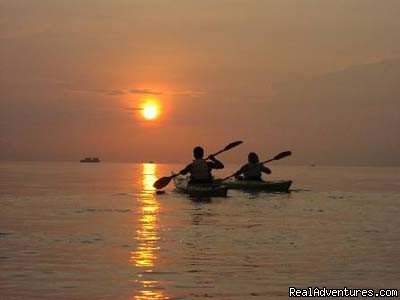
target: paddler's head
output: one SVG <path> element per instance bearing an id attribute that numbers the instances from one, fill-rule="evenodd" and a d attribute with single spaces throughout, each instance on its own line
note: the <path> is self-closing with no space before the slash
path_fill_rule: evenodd
<path id="1" fill-rule="evenodd" d="M 259 161 L 258 155 L 254 152 L 250 152 L 248 155 L 248 162 L 251 163 L 258 163 Z"/>
<path id="2" fill-rule="evenodd" d="M 204 154 L 204 149 L 202 147 L 198 146 L 194 148 L 193 151 L 194 158 L 199 159 L 203 158 Z"/>

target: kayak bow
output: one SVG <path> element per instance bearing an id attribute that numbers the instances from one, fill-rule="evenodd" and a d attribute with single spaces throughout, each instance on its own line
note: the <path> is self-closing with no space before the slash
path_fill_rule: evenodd
<path id="1" fill-rule="evenodd" d="M 176 191 L 182 193 L 188 194 L 190 197 L 195 198 L 221 197 L 227 197 L 228 188 L 224 185 L 212 183 L 210 184 L 189 184 L 187 178 L 180 176 L 173 178 Z"/>

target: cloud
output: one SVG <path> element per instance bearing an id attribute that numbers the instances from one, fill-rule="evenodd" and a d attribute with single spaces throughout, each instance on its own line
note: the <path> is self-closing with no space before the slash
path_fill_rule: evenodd
<path id="1" fill-rule="evenodd" d="M 131 112 L 137 111 L 141 111 L 144 109 L 142 108 L 125 108 L 125 110 Z"/>
<path id="2" fill-rule="evenodd" d="M 195 90 L 170 90 L 162 91 L 144 88 L 137 88 L 133 87 L 127 88 L 99 88 L 87 86 L 86 85 L 75 81 L 65 81 L 54 78 L 37 78 L 27 81 L 22 80 L 5 82 L 0 82 L 0 85 L 21 86 L 44 89 L 52 89 L 56 88 L 75 93 L 89 93 L 115 97 L 130 95 L 165 95 L 190 98 L 199 98 L 207 93 L 205 91 Z"/>
<path id="3" fill-rule="evenodd" d="M 148 95 L 163 95 L 163 94 L 175 96 L 183 96 L 187 97 L 196 98 L 200 97 L 206 94 L 206 92 L 202 91 L 185 90 L 179 91 L 168 91 L 164 92 L 148 89 L 137 88 L 119 89 L 101 89 L 79 88 L 70 88 L 71 91 L 78 92 L 83 92 L 100 93 L 109 96 L 119 96 L 131 94 Z"/>
<path id="4" fill-rule="evenodd" d="M 147 89 L 130 88 L 128 89 L 100 89 L 82 88 L 78 88 L 72 87 L 74 88 L 69 88 L 70 91 L 77 92 L 98 93 L 103 94 L 109 96 L 119 96 L 131 94 L 152 95 L 159 95 L 163 94 L 163 93 L 159 91 L 155 91 Z"/>
<path id="5" fill-rule="evenodd" d="M 126 93 L 126 91 L 117 89 L 113 89 L 111 90 L 103 90 L 103 92 L 101 93 L 103 93 L 110 96 L 118 96 L 125 95 Z"/>
<path id="6" fill-rule="evenodd" d="M 169 92 L 168 94 L 172 95 L 181 96 L 185 96 L 195 98 L 197 98 L 201 96 L 206 94 L 206 92 L 202 91 L 182 90 L 184 91 L 177 91 Z"/>
<path id="7" fill-rule="evenodd" d="M 82 93 L 93 93 L 102 94 L 108 96 L 122 96 L 131 94 L 142 95 L 166 95 L 187 97 L 194 98 L 198 98 L 206 94 L 206 91 L 188 90 L 178 90 L 162 91 L 143 88 L 95 88 L 85 87 L 80 84 L 76 82 L 69 82 L 56 79 L 38 78 L 39 79 L 34 79 L 29 82 L 25 82 L 11 83 L 14 84 L 20 84 L 38 86 L 56 86 L 63 89 L 73 92 Z"/>
<path id="8" fill-rule="evenodd" d="M 130 88 L 129 93 L 136 94 L 143 94 L 158 95 L 163 94 L 162 92 L 149 90 L 147 89 L 131 89 Z"/>

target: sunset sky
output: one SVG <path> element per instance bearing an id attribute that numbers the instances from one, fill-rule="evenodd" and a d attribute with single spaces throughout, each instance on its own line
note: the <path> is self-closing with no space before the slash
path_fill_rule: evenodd
<path id="1" fill-rule="evenodd" d="M 0 160 L 77 160 L 86 156 L 98 156 L 104 160 L 138 162 L 152 160 L 159 162 L 182 162 L 190 160 L 192 146 L 205 145 L 206 152 L 217 151 L 233 140 L 246 141 L 238 149 L 220 157 L 228 161 L 243 161 L 248 151 L 257 151 L 264 160 L 282 150 L 291 150 L 295 153 L 289 162 L 295 164 L 379 165 L 400 165 L 400 0 L 222 0 L 204 1 L 178 0 L 163 1 L 143 0 L 0 0 Z M 158 117 L 147 121 L 140 112 L 146 102 L 156 103 L 160 109 Z"/>

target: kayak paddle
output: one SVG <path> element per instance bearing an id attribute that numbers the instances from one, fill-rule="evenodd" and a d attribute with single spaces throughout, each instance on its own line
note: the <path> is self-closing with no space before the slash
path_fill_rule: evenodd
<path id="1" fill-rule="evenodd" d="M 157 189 L 161 189 L 165 187 L 169 184 L 172 179 L 179 175 L 182 170 L 178 173 L 170 176 L 164 177 L 163 177 L 154 182 L 153 187 Z M 219 154 L 229 150 L 243 143 L 243 141 L 236 141 L 229 144 L 223 149 L 207 157 L 206 160 L 210 158 L 212 156 L 216 156 Z"/>
<path id="2" fill-rule="evenodd" d="M 274 161 L 275 160 L 279 160 L 286 157 L 291 155 L 292 154 L 291 151 L 285 151 L 278 154 L 271 159 L 261 162 L 258 163 L 261 165 L 262 165 L 268 162 Z M 234 176 L 238 172 L 236 172 L 231 175 L 221 180 L 224 181 Z"/>

